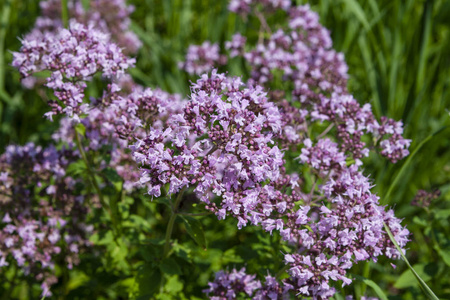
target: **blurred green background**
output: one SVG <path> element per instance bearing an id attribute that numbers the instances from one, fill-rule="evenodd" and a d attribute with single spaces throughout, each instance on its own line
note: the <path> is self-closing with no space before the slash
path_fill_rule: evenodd
<path id="1" fill-rule="evenodd" d="M 378 118 L 383 115 L 405 122 L 405 137 L 413 140 L 410 150 L 414 155 L 394 165 L 375 155 L 366 161 L 365 173 L 370 174 L 375 184 L 374 188 L 384 204 L 395 207 L 396 214 L 404 220 L 412 234 L 406 255 L 418 272 L 439 297 L 450 299 L 450 131 L 449 127 L 450 89 L 450 1 L 388 0 L 316 0 L 307 2 L 320 14 L 321 23 L 331 31 L 335 49 L 344 53 L 349 67 L 349 89 L 361 103 L 371 103 Z M 144 43 L 137 57 L 137 67 L 131 72 L 136 81 L 150 87 L 159 87 L 170 92 L 187 94 L 189 79 L 177 66 L 177 62 L 183 60 L 188 46 L 208 40 L 222 44 L 237 31 L 244 32 L 257 28 L 253 22 L 247 22 L 227 11 L 227 0 L 136 0 L 128 2 L 136 6 L 131 27 Z M 51 132 L 56 128 L 57 124 L 46 121 L 42 116 L 48 107 L 37 92 L 21 88 L 19 73 L 10 66 L 12 55 L 10 51 L 17 51 L 20 46 L 19 38 L 29 31 L 39 13 L 39 0 L 1 0 L 0 8 L 0 154 L 9 143 L 21 144 L 32 141 L 44 144 L 49 142 Z M 361 265 L 359 272 L 377 283 L 391 299 L 423 299 L 419 287 L 403 262 L 397 262 L 397 269 L 392 269 L 387 261 L 380 264 Z M 442 195 L 425 208 L 412 206 L 411 202 L 419 189 L 430 191 L 439 189 Z M 353 287 L 359 296 L 365 292 L 365 285 L 356 283 Z M 242 66 L 231 65 L 231 73 L 241 76 Z M 302 5 L 307 1 L 292 1 Z M 268 20 L 273 24 L 277 22 L 275 18 Z"/>

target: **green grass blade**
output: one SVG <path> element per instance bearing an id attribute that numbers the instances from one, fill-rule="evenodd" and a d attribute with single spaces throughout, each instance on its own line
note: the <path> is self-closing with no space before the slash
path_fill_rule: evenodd
<path id="1" fill-rule="evenodd" d="M 5 43 L 6 33 L 8 29 L 12 2 L 11 0 L 8 0 L 4 2 L 2 6 L 2 10 L 0 22 L 0 91 L 3 91 L 5 87 L 5 72 L 6 74 L 5 58 L 4 54 L 5 50 Z"/>
<path id="2" fill-rule="evenodd" d="M 61 16 L 63 24 L 65 28 L 68 28 L 69 18 L 68 5 L 68 1 L 66 0 L 62 0 L 61 3 Z"/>
<path id="3" fill-rule="evenodd" d="M 386 295 L 378 285 L 373 281 L 369 279 L 362 276 L 352 274 L 353 277 L 371 287 L 380 299 L 384 300 L 388 300 L 388 298 Z"/>
<path id="4" fill-rule="evenodd" d="M 431 33 L 431 29 L 432 15 L 434 1 L 427 0 L 424 6 L 423 18 L 422 23 L 422 30 L 423 28 L 421 40 L 420 56 L 417 74 L 416 85 L 416 93 L 420 91 L 421 88 L 424 81 L 425 75 L 425 70 L 426 62 L 428 58 L 429 48 L 429 42 Z"/>
<path id="5" fill-rule="evenodd" d="M 429 141 L 435 136 L 447 128 L 449 126 L 444 126 L 432 134 L 430 135 L 420 143 L 408 157 L 407 159 L 394 179 L 383 199 L 381 202 L 387 203 L 388 199 L 389 199 L 394 188 L 395 187 L 396 187 L 398 182 L 407 168 L 410 164 L 412 160 L 412 159 L 421 148 Z"/>
<path id="6" fill-rule="evenodd" d="M 353 13 L 358 20 L 360 21 L 364 28 L 368 31 L 370 30 L 370 27 L 368 19 L 364 11 L 359 3 L 355 0 L 342 0 L 346 5 L 349 11 Z"/>
<path id="7" fill-rule="evenodd" d="M 425 282 L 418 274 L 410 264 L 406 257 L 397 243 L 392 233 L 386 223 L 385 224 L 383 221 L 386 232 L 387 232 L 390 239 L 395 246 L 397 250 L 417 280 L 420 286 L 424 293 L 429 299 L 438 300 L 440 300 L 428 286 Z"/>

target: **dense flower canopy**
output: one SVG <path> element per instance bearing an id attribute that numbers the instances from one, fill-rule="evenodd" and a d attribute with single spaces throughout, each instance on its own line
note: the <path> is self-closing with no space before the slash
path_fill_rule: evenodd
<path id="1" fill-rule="evenodd" d="M 34 30 L 22 40 L 22 48 L 14 54 L 13 64 L 25 79 L 38 72 L 49 73 L 45 86 L 53 90 L 56 99 L 48 102 L 51 110 L 45 114 L 49 119 L 64 112 L 59 129 L 52 135 L 55 145 L 44 149 L 32 144 L 23 147 L 11 146 L 1 158 L 0 186 L 2 227 L 0 233 L 0 268 L 14 261 L 28 276 L 36 267 L 45 295 L 57 278 L 51 274 L 56 257 L 61 254 L 70 267 L 78 263 L 78 250 L 91 245 L 85 237 L 94 230 L 83 217 L 92 208 L 86 198 L 96 191 L 94 204 L 110 212 L 112 222 L 116 225 L 115 206 L 104 201 L 102 191 L 120 181 L 119 195 L 145 191 L 149 200 L 175 198 L 182 200 L 183 194 L 192 194 L 207 212 L 214 213 L 218 219 L 235 218 L 237 227 L 258 226 L 271 235 L 276 232 L 291 251 L 283 253 L 288 277 L 281 280 L 268 274 L 263 282 L 242 270 L 220 271 L 205 292 L 214 299 L 235 299 L 241 292 L 254 299 L 278 299 L 291 294 L 318 299 L 331 298 L 337 291 L 336 286 L 345 286 L 352 282 L 347 270 L 360 261 L 377 261 L 379 257 L 398 258 L 399 254 L 384 228 L 386 223 L 400 247 L 405 248 L 409 233 L 392 211 L 381 205 L 378 196 L 371 191 L 373 183 L 364 173 L 364 158 L 376 151 L 394 163 L 408 155 L 409 140 L 403 138 L 403 122 L 382 117 L 378 122 L 369 104 L 360 105 L 347 90 L 347 67 L 342 54 L 333 50 L 329 31 L 320 25 L 318 15 L 307 6 L 291 6 L 291 1 L 269 1 L 231 0 L 228 9 L 245 17 L 258 14 L 284 10 L 288 26 L 266 34 L 256 42 L 237 32 L 225 45 L 229 58 L 223 55 L 218 44 L 205 41 L 202 45 L 188 47 L 185 61 L 178 66 L 188 73 L 202 76 L 191 83 L 188 98 L 138 85 L 127 73 L 136 61 L 126 55 L 136 51 L 140 44 L 128 30 L 128 20 L 117 23 L 100 8 L 114 11 L 117 18 L 127 17 L 131 11 L 122 1 L 91 1 L 93 12 L 85 12 L 78 1 L 70 1 L 75 13 L 68 29 L 63 28 L 55 1 L 42 2 L 44 17 L 38 21 Z M 248 80 L 217 71 L 227 63 L 227 59 L 244 59 L 250 72 Z M 88 97 L 87 86 L 96 76 L 105 81 L 105 89 L 100 97 Z M 81 159 L 86 177 L 64 172 L 69 165 Z M 87 178 L 94 192 L 82 194 L 74 187 Z M 119 176 L 118 180 L 111 177 L 111 169 Z M 33 198 L 36 188 L 42 197 Z M 67 247 L 69 251 L 61 252 L 61 247 Z"/>

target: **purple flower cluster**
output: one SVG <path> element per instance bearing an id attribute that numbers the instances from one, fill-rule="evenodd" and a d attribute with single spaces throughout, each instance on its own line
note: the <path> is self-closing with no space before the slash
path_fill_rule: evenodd
<path id="1" fill-rule="evenodd" d="M 134 11 L 134 7 L 126 4 L 125 0 L 89 0 L 89 9 L 84 9 L 81 0 L 68 0 L 69 18 L 74 19 L 78 22 L 88 26 L 91 24 L 97 29 L 110 36 L 113 41 L 119 45 L 126 54 L 136 53 L 143 44 L 134 33 L 129 30 L 130 22 L 130 14 Z M 29 40 L 34 34 L 54 32 L 63 26 L 61 18 L 61 9 L 62 5 L 60 0 L 48 0 L 40 2 L 41 16 L 37 18 L 35 26 L 33 30 L 27 37 Z"/>
<path id="2" fill-rule="evenodd" d="M 363 163 L 360 158 L 368 156 L 371 149 L 378 149 L 380 154 L 395 162 L 408 155 L 409 140 L 404 139 L 402 123 L 383 117 L 379 123 L 372 112 L 369 104 L 362 106 L 346 91 L 347 69 L 343 55 L 334 51 L 328 31 L 320 25 L 318 15 L 310 10 L 308 6 L 291 7 L 287 5 L 284 9 L 288 12 L 289 31 L 277 30 L 266 40 L 260 40 L 253 50 L 243 53 L 246 40 L 238 34 L 226 44 L 231 56 L 243 56 L 251 66 L 251 83 L 258 83 L 271 90 L 270 99 L 275 103 L 281 116 L 280 131 L 275 134 L 273 140 L 285 149 L 300 150 L 299 158 L 305 170 L 311 173 L 315 181 L 309 191 L 302 177 L 294 174 L 288 175 L 281 166 L 279 176 L 263 186 L 256 186 L 243 197 L 237 197 L 244 207 L 249 208 L 242 215 L 234 214 L 240 228 L 249 222 L 269 232 L 278 231 L 283 239 L 297 249 L 294 253 L 286 254 L 285 259 L 290 277 L 283 283 L 291 285 L 298 295 L 316 298 L 329 298 L 336 293 L 334 281 L 342 281 L 343 286 L 352 282 L 346 275 L 349 269 L 359 261 L 377 260 L 380 255 L 398 259 L 399 255 L 384 229 L 384 223 L 390 228 L 400 248 L 406 245 L 409 233 L 391 211 L 379 205 L 379 198 L 370 191 L 372 186 L 369 180 L 360 170 Z M 253 1 L 231 1 L 230 7 L 233 11 L 247 14 L 251 13 Z M 314 141 L 309 129 L 316 123 L 324 123 L 329 125 Z M 367 145 L 363 140 L 366 134 L 372 134 L 373 144 Z M 276 85 L 276 73 L 281 71 L 282 87 Z M 265 13 L 279 7 L 265 3 Z M 235 199 L 224 193 L 225 203 Z M 226 214 L 222 209 L 216 213 L 220 218 Z M 283 99 L 288 92 L 294 100 Z M 255 13 L 261 21 L 265 21 L 260 13 Z"/>
<path id="3" fill-rule="evenodd" d="M 347 68 L 343 55 L 332 50 L 332 42 L 328 31 L 320 25 L 318 15 L 310 10 L 308 6 L 297 6 L 287 9 L 289 26 L 286 31 L 280 29 L 270 35 L 268 40 L 260 40 L 252 50 L 244 54 L 244 57 L 252 67 L 252 79 L 260 83 L 266 83 L 272 79 L 274 69 L 283 71 L 284 80 L 288 80 L 293 83 L 294 93 L 299 92 L 304 97 L 312 97 L 317 96 L 318 92 L 341 92 L 346 90 Z M 311 95 L 303 93 L 301 89 L 307 89 Z"/>
<path id="4" fill-rule="evenodd" d="M 24 202 L 4 200 L 5 224 L 4 232 L 0 232 L 0 240 L 5 241 L 0 251 L 2 265 L 8 265 L 13 257 L 23 273 L 36 275 L 35 279 L 42 282 L 43 295 L 50 295 L 50 286 L 58 281 L 52 269 L 64 259 L 68 268 L 79 262 L 78 250 L 90 244 L 85 238 L 93 228 L 83 225 L 89 207 L 99 207 L 103 204 L 94 196 L 88 206 L 84 195 L 77 196 L 76 185 L 79 181 L 65 174 L 65 170 L 72 161 L 81 159 L 75 147 L 77 136 L 75 125 L 80 122 L 85 131 L 80 144 L 84 152 L 99 158 L 91 162 L 93 172 L 99 174 L 106 168 L 113 168 L 122 179 L 124 190 L 130 193 L 139 188 L 139 171 L 129 152 L 128 144 L 136 138 L 145 136 L 149 126 L 163 127 L 169 115 L 181 112 L 183 101 L 181 97 L 158 90 L 145 89 L 135 84 L 124 71 L 135 62 L 123 54 L 116 44 L 109 42 L 109 37 L 91 25 L 87 27 L 72 20 L 69 30 L 58 28 L 44 33 L 38 29 L 29 40 L 25 39 L 20 53 L 15 53 L 14 64 L 25 77 L 34 72 L 52 71 L 46 85 L 54 90 L 59 102 L 51 101 L 52 112 L 45 114 L 51 118 L 52 114 L 64 112 L 69 116 L 60 119 L 60 127 L 52 136 L 55 143 L 62 143 L 66 150 L 57 151 L 53 148 L 43 150 L 30 145 L 15 148 L 7 153 L 1 166 L 1 180 L 4 184 L 0 191 L 6 193 L 0 197 L 16 197 L 19 192 L 30 198 L 21 197 Z M 84 103 L 84 88 L 96 73 L 113 80 L 98 99 L 91 98 L 89 103 Z M 38 189 L 28 180 L 25 184 L 25 179 L 37 182 Z M 16 173 L 29 177 L 16 177 Z M 15 189 L 11 193 L 6 189 Z M 33 198 L 39 195 L 39 201 Z M 106 181 L 99 185 L 104 187 Z"/>
<path id="5" fill-rule="evenodd" d="M 239 229 L 248 224 L 259 225 L 267 232 L 279 231 L 282 238 L 299 249 L 297 253 L 286 255 L 285 262 L 289 265 L 290 285 L 301 295 L 328 298 L 336 292 L 331 281 L 342 281 L 347 285 L 352 281 L 344 275 L 358 261 L 371 259 L 375 261 L 380 254 L 395 258 L 399 256 L 383 228 L 384 222 L 390 227 L 399 245 L 403 247 L 408 239 L 408 232 L 394 216 L 392 210 L 387 212 L 378 204 L 378 197 L 370 192 L 371 186 L 368 179 L 357 168 L 363 163 L 357 159 L 356 163 L 347 168 L 348 155 L 341 151 L 338 143 L 333 142 L 328 138 L 320 139 L 315 146 L 310 139 L 305 139 L 300 158 L 302 163 L 317 171 L 317 180 L 323 182 L 317 191 L 313 188 L 307 195 L 299 189 L 303 181 L 298 176 L 285 174 L 283 154 L 276 145 L 276 140 L 283 132 L 282 114 L 273 103 L 269 102 L 261 87 L 245 85 L 237 78 L 229 78 L 214 71 L 209 78 L 206 74 L 193 85 L 190 100 L 185 104 L 182 113 L 168 117 L 166 127 L 151 128 L 149 134 L 133 146 L 135 160 L 142 165 L 141 183 L 146 186 L 150 195 L 154 197 L 161 197 L 161 188 L 168 187 L 167 195 L 176 194 L 189 187 L 193 187 L 200 200 L 206 203 L 206 208 L 222 219 L 229 215 L 237 219 Z"/>
<path id="6" fill-rule="evenodd" d="M 173 95 L 158 89 L 154 90 L 142 87 L 132 83 L 132 92 L 128 93 L 115 84 L 110 84 L 99 99 L 93 99 L 87 116 L 81 119 L 80 123 L 84 125 L 87 144 L 84 144 L 84 152 L 101 153 L 100 158 L 110 156 L 109 161 L 103 160 L 97 165 L 100 170 L 109 167 L 115 169 L 124 181 L 124 189 L 129 192 L 139 187 L 139 171 L 129 152 L 129 143 L 140 137 L 146 137 L 146 129 L 151 124 L 156 128 L 162 128 L 168 116 L 181 112 L 184 100 L 178 95 Z M 53 135 L 53 139 L 57 142 L 62 142 L 74 148 L 75 134 L 74 123 L 72 119 L 66 117 L 61 120 L 60 127 Z M 131 84 L 129 82 L 120 84 Z"/>
<path id="7" fill-rule="evenodd" d="M 274 277 L 267 275 L 264 283 L 256 279 L 256 275 L 247 275 L 245 268 L 240 269 L 238 272 L 235 268 L 230 272 L 220 271 L 215 274 L 215 280 L 209 283 L 209 288 L 204 290 L 212 300 L 222 300 L 235 299 L 239 296 L 259 300 L 271 299 L 274 300 L 289 299 L 288 291 L 293 288 L 289 283 L 280 284 Z"/>
<path id="8" fill-rule="evenodd" d="M 348 75 L 343 55 L 332 49 L 332 43 L 328 30 L 320 25 L 318 15 L 310 10 L 309 6 L 303 6 L 291 7 L 287 5 L 281 7 L 288 12 L 289 29 L 285 31 L 280 29 L 272 34 L 267 40 L 260 40 L 249 52 L 242 52 L 246 39 L 238 34 L 234 36 L 232 41 L 226 43 L 232 57 L 238 55 L 243 56 L 251 67 L 251 81 L 258 83 L 271 90 L 273 94 L 282 94 L 291 93 L 294 101 L 300 102 L 301 110 L 292 111 L 284 105 L 285 99 L 280 102 L 280 109 L 285 108 L 287 114 L 285 135 L 282 139 L 293 142 L 297 145 L 298 137 L 308 129 L 301 122 L 306 118 L 307 123 L 318 122 L 325 122 L 333 124 L 340 140 L 340 150 L 358 159 L 368 155 L 369 149 L 375 148 L 380 150 L 380 154 L 395 162 L 407 155 L 410 141 L 402 137 L 403 129 L 403 124 L 383 117 L 379 123 L 372 113 L 369 103 L 362 106 L 348 93 L 346 88 Z M 273 86 L 273 82 L 278 82 L 274 76 L 280 72 L 284 90 L 277 92 L 278 86 Z M 362 140 L 362 136 L 367 133 L 373 134 L 374 145 L 367 145 Z M 236 1 L 244 5 L 249 1 Z"/>
<path id="9" fill-rule="evenodd" d="M 227 59 L 225 55 L 220 55 L 219 50 L 218 44 L 212 44 L 208 41 L 206 41 L 201 45 L 190 45 L 185 58 L 185 62 L 180 62 L 179 67 L 187 72 L 187 73 L 192 74 L 200 75 L 207 72 L 211 71 L 215 66 L 226 64 Z"/>
<path id="10" fill-rule="evenodd" d="M 279 180 L 264 187 L 264 191 L 254 191 L 255 204 L 251 213 L 251 222 L 255 225 L 260 224 L 263 229 L 272 233 L 273 230 L 279 231 L 283 239 L 298 249 L 294 254 L 285 254 L 285 262 L 289 267 L 288 272 L 291 276 L 287 281 L 296 292 L 304 296 L 330 298 L 336 291 L 331 282 L 342 281 L 344 285 L 351 283 L 351 279 L 346 277 L 347 270 L 359 261 L 373 260 L 377 261 L 378 256 L 383 255 L 392 258 L 398 258 L 399 254 L 384 230 L 384 223 L 389 226 L 398 244 L 403 247 L 407 244 L 409 232 L 400 223 L 399 219 L 395 218 L 392 209 L 386 212 L 384 207 L 379 205 L 378 197 L 370 192 L 371 186 L 368 179 L 358 169 L 358 165 L 346 166 L 344 153 L 338 151 L 337 144 L 325 139 L 313 146 L 310 140 L 306 140 L 300 158 L 303 163 L 318 171 L 317 176 L 324 182 L 316 192 L 313 187 L 311 192 L 306 194 L 297 188 L 302 182 L 297 176 L 281 176 Z M 238 227 L 247 223 L 238 217 Z M 292 189 L 288 195 L 280 192 L 287 189 Z"/>
<path id="11" fill-rule="evenodd" d="M 377 196 L 370 192 L 371 186 L 367 178 L 358 171 L 355 164 L 350 167 L 342 167 L 340 172 L 330 176 L 329 180 L 320 189 L 328 201 L 321 204 L 315 199 L 308 203 L 299 207 L 294 216 L 287 221 L 287 225 L 292 227 L 291 241 L 299 245 L 300 249 L 298 253 L 285 255 L 285 261 L 290 267 L 288 272 L 296 281 L 296 288 L 302 295 L 326 298 L 335 294 L 335 289 L 330 285 L 331 281 L 343 280 L 344 285 L 351 283 L 351 279 L 345 277 L 346 271 L 359 261 L 371 260 L 376 261 L 378 256 L 383 255 L 390 257 L 398 258 L 399 254 L 390 240 L 383 227 L 384 222 L 391 228 L 397 242 L 401 247 L 405 246 L 408 239 L 409 232 L 400 225 L 400 220 L 394 217 L 392 210 L 387 211 L 379 205 Z"/>
<path id="12" fill-rule="evenodd" d="M 24 146 L 9 146 L 0 158 L 0 209 L 0 268 L 13 264 L 21 268 L 23 275 L 32 277 L 41 282 L 44 295 L 50 295 L 49 287 L 58 281 L 54 273 L 55 263 L 63 261 L 66 267 L 70 269 L 79 262 L 78 252 L 90 244 L 87 238 L 92 232 L 92 227 L 88 226 L 85 221 L 87 209 L 84 203 L 85 199 L 83 195 L 77 195 L 75 188 L 77 180 L 65 174 L 65 170 L 69 164 L 77 158 L 77 154 L 69 150 L 57 150 L 52 147 L 43 149 L 30 143 Z"/>
<path id="13" fill-rule="evenodd" d="M 437 199 L 438 199 L 441 194 L 440 190 L 437 189 L 433 191 L 419 190 L 412 201 L 411 200 L 411 205 L 420 207 L 427 208 L 431 205 L 431 202 Z"/>
<path id="14" fill-rule="evenodd" d="M 111 39 L 121 48 L 125 54 L 133 54 L 137 52 L 142 45 L 142 43 L 134 32 L 129 29 L 131 21 L 130 20 L 130 16 L 133 12 L 135 8 L 131 5 L 127 5 L 125 0 L 91 0 L 89 9 L 85 13 L 84 20 L 84 24 L 94 23 L 100 30 L 111 35 Z"/>
<path id="15" fill-rule="evenodd" d="M 251 13 L 253 6 L 260 4 L 265 10 L 272 10 L 281 8 L 286 10 L 291 7 L 291 0 L 231 0 L 229 4 L 228 9 L 233 12 L 238 13 L 245 16 L 250 13 Z"/>
<path id="16" fill-rule="evenodd" d="M 225 44 L 225 48 L 230 51 L 230 57 L 235 57 L 243 54 L 244 52 L 244 46 L 246 42 L 246 38 L 237 32 L 236 34 L 234 34 L 231 41 L 227 41 Z"/>
<path id="17" fill-rule="evenodd" d="M 278 110 L 272 103 L 267 101 L 266 95 L 260 87 L 247 86 L 238 78 L 228 78 L 223 74 L 217 74 L 214 70 L 209 78 L 206 74 L 193 85 L 190 99 L 184 107 L 182 113 L 169 116 L 166 128 L 151 128 L 149 134 L 133 146 L 135 160 L 142 165 L 141 183 L 147 186 L 148 192 L 151 196 L 160 197 L 163 186 L 169 183 L 168 194 L 174 194 L 187 187 L 194 186 L 194 190 L 202 201 L 212 206 L 207 208 L 216 211 L 223 218 L 227 210 L 237 215 L 242 211 L 247 211 L 247 201 L 243 201 L 255 187 L 264 182 L 276 179 L 283 161 L 281 151 L 276 147 L 269 147 L 273 143 L 272 138 L 280 129 L 281 122 Z M 212 195 L 223 196 L 222 209 L 210 202 Z"/>
<path id="18" fill-rule="evenodd" d="M 51 120 L 53 115 L 63 113 L 79 121 L 80 114 L 87 112 L 89 106 L 83 102 L 85 94 L 86 82 L 91 80 L 94 75 L 98 74 L 111 79 L 119 77 L 130 67 L 134 65 L 134 60 L 125 56 L 117 45 L 109 42 L 108 36 L 92 27 L 87 27 L 72 20 L 69 29 L 59 29 L 55 34 L 45 33 L 39 37 L 35 36 L 31 39 L 25 39 L 20 52 L 13 53 L 14 57 L 13 64 L 21 73 L 24 78 L 34 73 L 44 71 L 50 71 L 51 75 L 47 80 L 46 86 L 53 90 L 57 100 L 50 100 L 49 104 L 53 109 L 45 115 Z"/>

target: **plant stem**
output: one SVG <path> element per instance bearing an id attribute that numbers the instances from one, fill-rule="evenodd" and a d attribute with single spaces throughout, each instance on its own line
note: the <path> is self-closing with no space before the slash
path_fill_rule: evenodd
<path id="1" fill-rule="evenodd" d="M 118 226 L 118 222 L 117 221 L 118 217 L 117 215 L 117 211 L 113 211 L 110 206 L 106 203 L 94 173 L 90 165 L 89 161 L 85 152 L 81 144 L 81 140 L 80 139 L 79 134 L 75 129 L 76 144 L 82 158 L 86 166 L 90 179 L 90 180 L 96 191 L 103 209 L 105 209 L 110 216 L 111 220 L 113 224 L 113 230 L 114 240 L 117 246 L 120 247 L 118 240 L 119 235 L 121 234 L 121 230 Z"/>
<path id="2" fill-rule="evenodd" d="M 408 260 L 405 255 L 404 255 L 402 250 L 396 241 L 394 236 L 390 230 L 388 225 L 383 221 L 384 228 L 387 233 L 389 237 L 389 238 L 396 248 L 400 255 L 403 259 L 410 270 L 411 271 L 418 282 L 420 287 L 424 293 L 429 299 L 438 300 L 440 300 L 428 286 L 425 282 L 414 269 L 410 264 Z"/>
<path id="3" fill-rule="evenodd" d="M 68 1 L 66 0 L 61 0 L 61 16 L 64 28 L 68 28 L 68 22 L 69 18 L 68 11 Z"/>
<path id="4" fill-rule="evenodd" d="M 6 34 L 8 28 L 12 2 L 11 0 L 6 0 L 3 5 L 2 8 L 2 13 L 0 21 L 0 76 L 0 91 L 4 91 L 5 85 L 5 72 L 6 74 L 4 59 L 4 53 Z"/>
<path id="5" fill-rule="evenodd" d="M 316 139 L 317 140 L 321 139 L 324 136 L 334 127 L 334 123 L 330 124 Z"/>
<path id="6" fill-rule="evenodd" d="M 366 261 L 363 266 L 363 277 L 368 278 L 369 278 L 370 274 L 370 271 L 371 267 L 370 262 Z M 367 286 L 363 281 L 363 284 L 361 286 L 361 291 L 362 295 L 365 295 L 365 291 L 366 291 Z"/>
<path id="7" fill-rule="evenodd" d="M 398 182 L 402 176 L 406 169 L 410 164 L 412 160 L 412 159 L 422 147 L 425 144 L 435 136 L 437 135 L 448 127 L 449 126 L 444 126 L 430 135 L 421 142 L 408 157 L 404 163 L 403 164 L 396 176 L 390 185 L 390 186 L 387 192 L 380 203 L 385 204 L 389 203 L 391 194 L 394 188 L 395 187 L 396 187 Z"/>
<path id="8" fill-rule="evenodd" d="M 280 269 L 278 273 L 277 273 L 275 277 L 277 278 L 275 279 L 279 279 L 290 267 L 289 265 L 285 265 L 284 267 Z"/>
<path id="9" fill-rule="evenodd" d="M 109 208 L 106 203 L 103 197 L 103 195 L 95 177 L 95 176 L 91 168 L 85 152 L 81 144 L 79 133 L 75 130 L 76 144 L 78 149 L 86 166 L 91 182 L 95 189 L 97 193 L 100 200 L 100 202 L 104 209 L 108 210 L 109 212 Z"/>
<path id="10" fill-rule="evenodd" d="M 180 203 L 181 203 L 182 197 L 186 188 L 185 186 L 178 194 L 175 202 L 172 207 L 171 214 L 166 232 L 165 239 L 165 243 L 164 247 L 163 258 L 166 258 L 169 252 L 170 244 L 170 239 L 172 234 L 174 223 L 178 214 L 177 210 Z"/>
<path id="11" fill-rule="evenodd" d="M 179 214 L 178 212 L 178 215 L 193 216 L 204 216 L 209 215 L 214 213 L 210 212 L 196 213 L 194 213 L 180 212 Z"/>
<path id="12" fill-rule="evenodd" d="M 10 285 L 7 290 L 3 295 L 2 299 L 10 299 L 12 293 L 16 284 L 15 282 L 18 274 L 18 270 L 17 266 L 15 266 L 13 276 L 10 282 Z"/>

